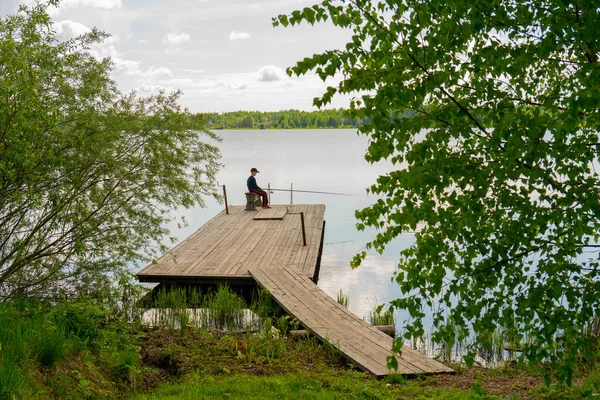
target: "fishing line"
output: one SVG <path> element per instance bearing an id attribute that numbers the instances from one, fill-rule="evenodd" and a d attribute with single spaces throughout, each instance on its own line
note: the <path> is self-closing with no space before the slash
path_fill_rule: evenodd
<path id="1" fill-rule="evenodd" d="M 330 192 L 314 191 L 309 190 L 285 189 L 280 189 L 271 188 L 266 190 L 277 191 L 292 192 L 307 193 L 320 194 L 337 195 L 341 196 L 358 197 L 367 197 L 363 195 L 358 195 L 343 193 Z"/>

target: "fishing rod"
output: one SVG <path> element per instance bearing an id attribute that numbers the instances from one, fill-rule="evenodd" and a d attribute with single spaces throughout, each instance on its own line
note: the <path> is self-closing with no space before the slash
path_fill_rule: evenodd
<path id="1" fill-rule="evenodd" d="M 285 189 L 281 189 L 271 188 L 267 190 L 274 191 L 294 192 L 305 193 L 321 194 L 336 195 L 342 196 L 359 197 L 364 197 L 364 196 L 342 193 L 331 192 L 313 191 L 309 190 Z"/>

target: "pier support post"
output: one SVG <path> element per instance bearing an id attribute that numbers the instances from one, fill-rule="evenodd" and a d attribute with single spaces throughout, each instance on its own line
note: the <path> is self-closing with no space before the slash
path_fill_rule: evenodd
<path id="1" fill-rule="evenodd" d="M 304 216 L 304 212 L 300 212 L 301 222 L 302 231 L 303 245 L 306 246 L 306 238 L 305 227 Z"/>
<path id="2" fill-rule="evenodd" d="M 227 186 L 223 185 L 223 193 L 225 204 L 226 209 L 226 213 L 227 215 L 229 214 L 228 207 L 227 195 L 226 191 L 226 187 Z"/>

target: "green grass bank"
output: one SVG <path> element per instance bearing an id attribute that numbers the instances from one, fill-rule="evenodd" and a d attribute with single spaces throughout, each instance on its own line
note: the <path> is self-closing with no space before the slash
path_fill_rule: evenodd
<path id="1" fill-rule="evenodd" d="M 110 300 L 94 298 L 45 300 L 13 300 L 0 304 L 0 399 L 197 399 L 201 398 L 262 399 L 565 399 L 596 398 L 600 377 L 594 364 L 582 364 L 572 387 L 557 385 L 545 386 L 542 378 L 511 363 L 496 369 L 477 368 L 468 370 L 454 364 L 457 374 L 406 379 L 394 374 L 383 380 L 375 379 L 357 370 L 343 359 L 335 348 L 309 336 L 291 337 L 288 330 L 299 328 L 298 322 L 282 313 L 266 292 L 258 292 L 248 303 L 227 287 L 209 291 L 177 290 L 156 294 L 151 304 L 161 306 L 151 328 L 142 323 L 147 304 L 136 298 L 114 297 Z M 241 328 L 240 309 L 249 307 L 262 318 Z M 202 310 L 200 321 L 211 326 L 211 330 L 196 327 L 198 321 L 185 312 L 190 305 Z"/>

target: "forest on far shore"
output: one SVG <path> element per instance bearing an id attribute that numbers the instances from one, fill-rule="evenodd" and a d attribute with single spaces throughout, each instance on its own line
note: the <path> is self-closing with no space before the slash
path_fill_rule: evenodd
<path id="1" fill-rule="evenodd" d="M 328 110 L 312 111 L 288 110 L 272 112 L 248 111 L 241 111 L 218 113 L 205 113 L 201 115 L 206 119 L 208 127 L 215 129 L 304 129 L 327 128 L 357 128 L 362 125 L 368 123 L 369 119 L 362 119 L 352 118 L 347 114 L 347 110 L 341 108 Z"/>

